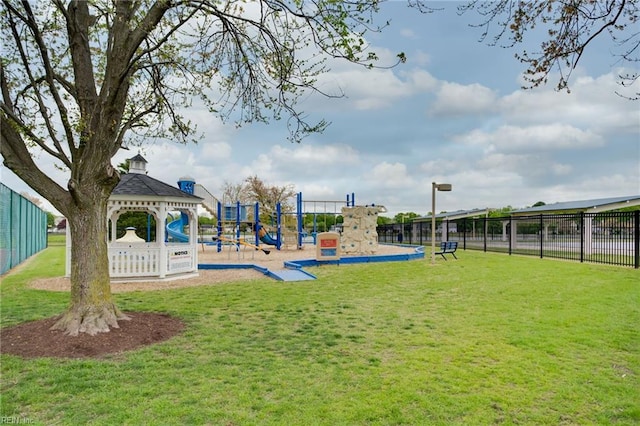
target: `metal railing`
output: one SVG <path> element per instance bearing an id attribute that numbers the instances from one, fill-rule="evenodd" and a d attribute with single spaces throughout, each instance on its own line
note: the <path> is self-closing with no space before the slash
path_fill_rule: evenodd
<path id="1" fill-rule="evenodd" d="M 449 221 L 438 220 L 436 227 L 436 241 L 459 241 L 462 249 L 469 249 L 563 259 L 584 262 L 608 264 L 640 268 L 640 210 L 617 212 L 561 214 L 544 214 L 532 216 L 523 216 L 472 218 L 466 218 Z M 431 243 L 431 222 L 414 222 L 413 223 L 380 225 L 377 229 L 379 242 L 427 245 Z"/>
<path id="2" fill-rule="evenodd" d="M 216 208 L 219 201 L 216 197 L 211 194 L 205 187 L 200 184 L 196 184 L 194 187 L 194 195 L 199 197 L 203 199 L 202 205 L 207 211 L 213 215 L 217 214 Z"/>

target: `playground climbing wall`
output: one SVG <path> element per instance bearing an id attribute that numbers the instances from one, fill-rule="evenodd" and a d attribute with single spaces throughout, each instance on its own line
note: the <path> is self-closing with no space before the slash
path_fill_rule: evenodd
<path id="1" fill-rule="evenodd" d="M 370 207 L 358 206 L 356 207 L 342 207 L 342 214 L 344 219 L 343 226 L 343 231 L 340 242 L 340 246 L 342 254 L 376 254 L 378 247 L 378 238 L 376 229 L 379 207 Z"/>

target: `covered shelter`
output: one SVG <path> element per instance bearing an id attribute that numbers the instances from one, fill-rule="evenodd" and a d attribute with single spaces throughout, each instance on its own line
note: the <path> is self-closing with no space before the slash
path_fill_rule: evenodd
<path id="1" fill-rule="evenodd" d="M 450 232 L 457 233 L 458 230 L 454 223 L 452 227 L 450 223 L 460 219 L 471 218 L 487 217 L 492 209 L 488 208 L 475 208 L 477 209 L 464 210 L 460 210 L 449 212 L 443 212 L 435 215 L 436 221 L 442 223 L 436 230 L 442 235 L 447 236 Z M 425 223 L 430 227 L 431 215 L 414 218 L 412 221 L 413 227 L 422 228 L 422 224 Z M 475 237 L 475 222 L 473 222 L 474 229 L 473 230 L 473 234 Z M 412 228 L 413 233 L 417 231 Z M 443 237 L 442 240 L 447 239 Z"/>
<path id="2" fill-rule="evenodd" d="M 108 238 L 109 266 L 111 279 L 121 281 L 155 279 L 160 280 L 191 277 L 198 275 L 197 222 L 197 208 L 203 199 L 153 178 L 147 175 L 146 168 L 147 161 L 139 154 L 129 160 L 129 171 L 121 177 L 119 184 L 115 187 L 109 200 L 106 220 L 110 221 L 110 234 Z M 117 225 L 119 217 L 126 212 L 145 212 L 155 219 L 154 238 L 148 236 L 146 240 L 129 232 L 123 237 L 117 238 Z M 67 249 L 66 273 L 69 277 L 71 268 L 70 245 Z M 174 213 L 179 213 L 168 224 L 167 219 Z M 71 241 L 68 235 L 67 242 Z"/>
<path id="3" fill-rule="evenodd" d="M 514 218 L 537 217 L 549 215 L 558 219 L 557 221 L 549 220 L 543 221 L 543 227 L 541 230 L 541 237 L 543 241 L 549 239 L 549 229 L 557 226 L 566 215 L 580 215 L 582 229 L 580 232 L 584 239 L 582 244 L 585 249 L 585 254 L 592 254 L 593 246 L 593 236 L 599 232 L 605 232 L 605 230 L 594 229 L 594 221 L 598 214 L 609 212 L 626 208 L 631 208 L 640 206 L 640 195 L 635 195 L 631 196 L 626 196 L 597 199 L 562 202 L 537 206 L 516 210 L 511 213 Z M 511 243 L 512 247 L 516 247 L 517 235 L 517 223 L 523 221 L 512 221 Z"/>
<path id="4" fill-rule="evenodd" d="M 521 209 L 513 211 L 511 215 L 518 216 L 524 216 L 534 214 L 538 214 L 551 213 L 555 214 L 562 213 L 577 213 L 581 212 L 588 213 L 598 213 L 632 207 L 640 206 L 640 194 L 634 196 L 614 197 L 608 198 L 576 201 L 560 202 Z"/>

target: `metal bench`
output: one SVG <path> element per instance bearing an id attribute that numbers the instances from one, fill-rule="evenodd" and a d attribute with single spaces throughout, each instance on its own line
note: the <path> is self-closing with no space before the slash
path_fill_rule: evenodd
<path id="1" fill-rule="evenodd" d="M 458 242 L 456 241 L 445 241 L 440 243 L 440 251 L 435 253 L 437 255 L 441 255 L 446 261 L 447 259 L 445 255 L 446 254 L 451 254 L 456 260 L 457 258 L 454 251 L 456 251 L 458 246 Z"/>

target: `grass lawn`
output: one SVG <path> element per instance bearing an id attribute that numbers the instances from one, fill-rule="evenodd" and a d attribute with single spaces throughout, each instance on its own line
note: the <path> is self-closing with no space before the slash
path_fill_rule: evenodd
<path id="1" fill-rule="evenodd" d="M 460 250 L 458 259 L 429 266 L 429 254 L 424 261 L 322 267 L 310 270 L 320 279 L 301 282 L 250 281 L 178 290 L 119 294 L 114 296 L 121 310 L 165 312 L 181 317 L 187 324 L 186 333 L 159 345 L 98 360 L 21 359 L 3 354 L 0 415 L 43 424 L 327 425 L 622 424 L 640 424 L 640 271 L 632 269 Z M 51 246 L 17 272 L 2 279 L 2 327 L 63 312 L 69 295 L 25 289 L 25 283 L 34 277 L 63 275 L 64 246 Z"/>

